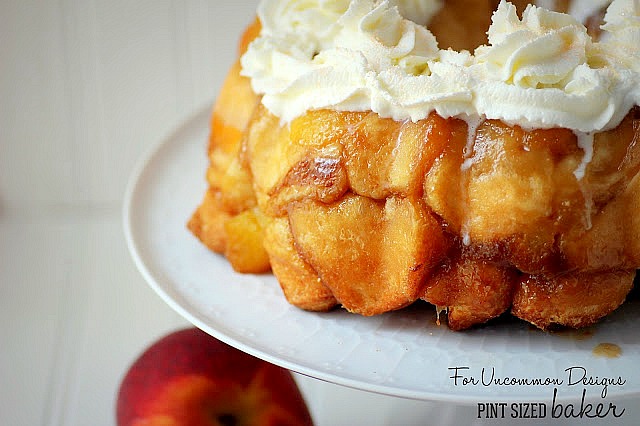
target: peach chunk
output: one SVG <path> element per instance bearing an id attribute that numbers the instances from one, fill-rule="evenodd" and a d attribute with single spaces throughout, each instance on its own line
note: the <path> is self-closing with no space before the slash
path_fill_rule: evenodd
<path id="1" fill-rule="evenodd" d="M 261 218 L 262 214 L 256 208 L 250 209 L 230 218 L 224 223 L 224 227 L 226 238 L 226 245 L 224 254 L 235 271 L 243 273 L 261 273 L 270 271 L 270 265 L 268 256 L 263 244 L 264 234 Z"/>

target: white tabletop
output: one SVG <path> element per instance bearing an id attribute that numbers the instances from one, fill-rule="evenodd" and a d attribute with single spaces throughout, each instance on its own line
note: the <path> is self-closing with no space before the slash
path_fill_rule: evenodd
<path id="1" fill-rule="evenodd" d="M 135 162 L 193 111 L 212 102 L 234 56 L 239 33 L 253 18 L 256 1 L 65 0 L 60 2 L 0 1 L 0 325 L 0 425 L 15 426 L 48 425 L 114 425 L 114 406 L 118 385 L 128 366 L 145 347 L 170 330 L 190 325 L 173 311 L 149 288 L 134 266 L 125 243 L 121 215 L 124 190 Z M 477 406 L 460 407 L 377 395 L 297 376 L 317 425 L 403 425 L 490 424 L 477 418 Z M 625 418 L 608 424 L 637 424 L 640 412 L 635 401 L 625 401 Z M 547 424 L 538 420 L 529 424 Z"/>

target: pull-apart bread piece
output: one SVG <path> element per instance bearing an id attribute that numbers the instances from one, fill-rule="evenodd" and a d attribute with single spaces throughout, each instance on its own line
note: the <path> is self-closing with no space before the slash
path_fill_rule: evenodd
<path id="1" fill-rule="evenodd" d="M 607 7 L 596 1 L 591 10 L 575 10 L 571 2 L 559 1 L 555 12 L 520 1 L 335 1 L 263 0 L 257 18 L 242 37 L 239 61 L 231 68 L 212 113 L 207 193 L 187 226 L 211 250 L 224 254 L 238 272 L 273 272 L 289 302 L 305 310 L 325 311 L 337 306 L 367 316 L 397 310 L 423 299 L 447 314 L 448 327 L 462 331 L 508 312 L 543 329 L 591 326 L 620 306 L 631 290 L 640 261 L 640 146 L 640 7 L 633 0 L 615 0 Z"/>

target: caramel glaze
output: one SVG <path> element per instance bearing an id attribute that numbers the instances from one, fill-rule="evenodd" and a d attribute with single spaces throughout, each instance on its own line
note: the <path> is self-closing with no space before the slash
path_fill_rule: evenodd
<path id="1" fill-rule="evenodd" d="M 611 343 L 599 343 L 592 351 L 593 355 L 597 357 L 613 358 L 617 358 L 621 356 L 622 352 L 621 347 L 615 344 Z"/>
<path id="2" fill-rule="evenodd" d="M 473 124 L 471 138 L 467 122 L 456 118 L 445 119 L 434 114 L 416 123 L 383 119 L 372 113 L 312 111 L 282 128 L 266 110 L 259 111 L 250 130 L 245 151 L 263 211 L 273 217 L 288 217 L 296 251 L 345 309 L 364 315 L 373 315 L 406 306 L 419 298 L 448 310 L 448 326 L 457 331 L 509 312 L 545 330 L 555 325 L 579 328 L 591 325 L 620 306 L 632 287 L 636 269 L 640 266 L 640 219 L 635 219 L 640 197 L 640 108 L 634 108 L 617 128 L 593 135 L 589 162 L 575 132 L 565 129 L 525 129 L 492 119 Z"/>

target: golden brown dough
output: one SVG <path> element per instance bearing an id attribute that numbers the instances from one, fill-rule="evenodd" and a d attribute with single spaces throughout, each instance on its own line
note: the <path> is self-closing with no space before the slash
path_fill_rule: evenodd
<path id="1" fill-rule="evenodd" d="M 302 309 L 313 311 L 328 311 L 338 303 L 333 294 L 324 284 L 312 266 L 308 264 L 295 247 L 292 233 L 287 218 L 283 217 L 270 219 L 266 227 L 264 244 L 268 252 L 273 272 L 280 284 L 285 296 L 290 303 Z"/>
<path id="2" fill-rule="evenodd" d="M 575 273 L 549 279 L 541 276 L 526 276 L 522 278 L 515 291 L 512 311 L 514 315 L 533 324 L 542 329 L 548 329 L 554 326 L 566 326 L 576 328 L 585 327 L 593 324 L 610 313 L 621 305 L 632 288 L 635 270 L 593 273 Z"/>

